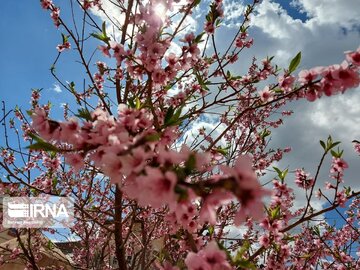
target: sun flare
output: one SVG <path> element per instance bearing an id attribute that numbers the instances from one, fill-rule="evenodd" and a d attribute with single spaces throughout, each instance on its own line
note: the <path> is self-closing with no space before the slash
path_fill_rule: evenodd
<path id="1" fill-rule="evenodd" d="M 155 13 L 159 18 L 164 19 L 165 15 L 166 15 L 166 11 L 167 11 L 165 6 L 161 3 L 158 3 L 154 8 Z"/>

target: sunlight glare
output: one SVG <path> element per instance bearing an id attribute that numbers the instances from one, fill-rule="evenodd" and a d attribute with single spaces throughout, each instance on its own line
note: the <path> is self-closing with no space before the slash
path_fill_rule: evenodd
<path id="1" fill-rule="evenodd" d="M 155 7 L 155 13 L 159 18 L 164 19 L 166 12 L 166 8 L 162 3 L 158 3 Z"/>

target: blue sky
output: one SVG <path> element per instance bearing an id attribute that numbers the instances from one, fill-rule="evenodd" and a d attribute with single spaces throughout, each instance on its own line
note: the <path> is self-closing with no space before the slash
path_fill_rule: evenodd
<path id="1" fill-rule="evenodd" d="M 59 36 L 57 32 L 54 28 L 48 14 L 39 8 L 39 1 L 3 1 L 0 13 L 0 27 L 3 38 L 0 44 L 0 70 L 3 78 L 0 82 L 0 97 L 7 102 L 9 108 L 17 104 L 27 106 L 31 88 L 48 88 L 52 86 L 53 80 L 50 73 L 48 72 L 56 52 L 54 48 L 57 44 L 59 40 Z"/>

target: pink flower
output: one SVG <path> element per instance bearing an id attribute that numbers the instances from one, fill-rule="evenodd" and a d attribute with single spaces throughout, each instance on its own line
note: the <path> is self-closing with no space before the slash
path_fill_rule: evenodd
<path id="1" fill-rule="evenodd" d="M 199 253 L 189 252 L 185 260 L 185 263 L 189 270 L 228 270 L 233 269 L 226 259 L 226 254 L 224 251 L 220 250 L 216 242 L 212 241 L 203 249 L 198 252 Z"/>
<path id="2" fill-rule="evenodd" d="M 336 69 L 331 72 L 331 75 L 334 80 L 336 80 L 336 82 L 334 82 L 336 88 L 343 92 L 345 90 L 349 88 L 354 88 L 358 86 L 360 82 L 359 74 L 355 71 L 354 70 L 349 68 L 348 64 L 344 63 L 343 64 L 339 66 L 340 67 Z"/>
<path id="3" fill-rule="evenodd" d="M 34 111 L 31 117 L 33 121 L 32 126 L 40 135 L 43 138 L 47 140 L 55 140 L 59 138 L 60 134 L 59 124 L 57 122 L 53 121 L 47 119 L 47 114 L 45 110 L 43 108 L 37 107 Z"/>
<path id="4" fill-rule="evenodd" d="M 66 43 L 60 44 L 56 47 L 58 51 L 59 52 L 63 52 L 63 51 L 71 48 L 71 44 L 68 42 L 64 42 Z"/>
<path id="5" fill-rule="evenodd" d="M 124 176 L 122 170 L 124 169 L 124 165 L 119 156 L 118 157 L 114 150 L 114 152 L 110 152 L 108 151 L 103 155 L 101 160 L 102 168 L 102 169 L 107 176 L 109 176 L 112 183 L 121 183 L 122 180 Z"/>
<path id="6" fill-rule="evenodd" d="M 160 59 L 164 54 L 166 50 L 166 46 L 165 48 L 161 43 L 157 42 L 155 42 L 150 45 L 147 50 L 148 54 L 149 57 L 153 59 Z"/>
<path id="7" fill-rule="evenodd" d="M 259 94 L 260 98 L 263 103 L 269 102 L 273 100 L 273 93 L 270 91 L 269 86 L 266 86 L 263 90 L 259 92 Z"/>
<path id="8" fill-rule="evenodd" d="M 292 89 L 293 84 L 295 80 L 295 77 L 290 75 L 285 77 L 283 74 L 279 79 L 278 82 L 279 82 L 279 86 L 282 90 L 286 92 L 290 92 Z"/>
<path id="9" fill-rule="evenodd" d="M 336 203 L 338 203 L 340 207 L 345 207 L 345 202 L 346 204 L 347 199 L 346 195 L 344 191 L 340 191 L 342 192 L 337 192 L 336 197 Z"/>
<path id="10" fill-rule="evenodd" d="M 216 190 L 206 197 L 202 205 L 200 213 L 200 221 L 203 223 L 208 222 L 213 225 L 217 224 L 216 223 L 216 208 L 223 204 L 227 201 L 231 200 L 232 196 L 231 193 L 219 190 Z"/>
<path id="11" fill-rule="evenodd" d="M 314 183 L 314 179 L 309 177 L 310 174 L 306 173 L 305 172 L 305 171 L 301 169 L 297 169 L 296 171 L 296 175 L 295 182 L 300 188 L 308 189 L 312 187 Z"/>
<path id="12" fill-rule="evenodd" d="M 215 30 L 215 28 L 212 22 L 208 21 L 207 23 L 206 21 L 204 28 L 205 32 L 209 34 L 213 34 Z"/>
<path id="13" fill-rule="evenodd" d="M 298 75 L 299 77 L 298 81 L 302 84 L 307 84 L 315 80 L 322 71 L 325 68 L 321 67 L 317 67 L 309 70 L 304 70 L 300 71 Z"/>
<path id="14" fill-rule="evenodd" d="M 259 237 L 259 244 L 265 247 L 266 248 L 268 248 L 270 244 L 270 240 L 269 236 L 265 234 L 266 235 L 261 235 L 263 236 Z"/>
<path id="15" fill-rule="evenodd" d="M 119 67 L 122 61 L 125 57 L 127 54 L 125 50 L 123 45 L 113 41 L 110 41 L 110 46 L 113 51 L 113 55 L 116 59 L 117 60 L 117 64 Z M 104 51 L 103 52 L 106 56 L 106 51 Z"/>
<path id="16" fill-rule="evenodd" d="M 46 178 L 41 182 L 41 186 L 43 190 L 47 193 L 49 193 L 51 191 L 52 185 L 52 180 L 50 178 Z"/>
<path id="17" fill-rule="evenodd" d="M 332 164 L 331 173 L 342 172 L 349 167 L 347 163 L 344 159 L 340 158 L 337 158 L 333 157 Z"/>
<path id="18" fill-rule="evenodd" d="M 103 53 L 103 55 L 110 58 L 111 56 L 109 51 L 109 47 L 108 46 L 104 46 L 100 45 L 99 47 L 98 45 L 98 49 Z"/>
<path id="19" fill-rule="evenodd" d="M 59 19 L 60 12 L 60 8 L 58 7 L 53 7 L 51 14 L 50 12 L 51 18 L 52 18 L 54 23 L 56 27 L 59 27 L 60 25 L 60 17 Z"/>
<path id="20" fill-rule="evenodd" d="M 43 9 L 50 9 L 50 8 L 52 5 L 52 0 L 41 0 L 40 2 Z"/>
<path id="21" fill-rule="evenodd" d="M 314 88 L 310 88 L 312 89 L 308 89 L 305 94 L 307 100 L 311 102 L 315 101 L 317 99 L 318 95 Z"/>
<path id="22" fill-rule="evenodd" d="M 156 69 L 152 74 L 152 78 L 154 82 L 155 83 L 160 85 L 164 85 L 167 81 L 167 76 L 164 70 L 160 69 Z"/>
<path id="23" fill-rule="evenodd" d="M 354 65 L 359 66 L 360 66 L 360 46 L 356 51 L 352 52 L 346 52 L 346 58 L 348 62 Z"/>
<path id="24" fill-rule="evenodd" d="M 79 172 L 84 166 L 84 157 L 77 153 L 67 153 L 69 154 L 64 154 L 65 160 L 67 164 L 68 164 L 73 168 L 75 172 Z"/>
<path id="25" fill-rule="evenodd" d="M 130 197 L 136 198 L 141 205 L 145 206 L 150 205 L 155 208 L 158 208 L 166 204 L 167 204 L 172 208 L 176 201 L 176 196 L 174 190 L 177 180 L 175 173 L 168 171 L 163 173 L 159 168 L 145 167 L 146 175 L 141 175 L 137 177 L 126 186 L 124 190 L 128 195 Z"/>
<path id="26" fill-rule="evenodd" d="M 242 39 L 239 37 L 236 39 L 235 46 L 239 48 L 243 47 L 244 43 Z"/>
<path id="27" fill-rule="evenodd" d="M 178 62 L 179 59 L 178 58 L 174 53 L 170 53 L 169 55 L 165 57 L 165 59 L 169 64 L 169 66 L 175 66 Z"/>
<path id="28" fill-rule="evenodd" d="M 237 186 L 231 191 L 235 194 L 241 205 L 240 210 L 236 213 L 235 217 L 234 222 L 236 226 L 240 225 L 241 223 L 245 221 L 247 216 L 252 217 L 256 220 L 258 220 L 262 218 L 264 214 L 263 209 L 262 197 L 264 196 L 271 195 L 271 192 L 262 188 L 262 187 L 258 181 L 255 173 L 252 167 L 252 164 L 250 156 L 240 156 L 235 163 L 233 169 L 222 165 L 221 169 L 227 174 L 235 178 Z"/>
<path id="29" fill-rule="evenodd" d="M 360 143 L 359 143 L 355 141 L 354 140 L 354 145 L 353 145 L 355 152 L 358 152 L 356 153 L 360 154 Z"/>

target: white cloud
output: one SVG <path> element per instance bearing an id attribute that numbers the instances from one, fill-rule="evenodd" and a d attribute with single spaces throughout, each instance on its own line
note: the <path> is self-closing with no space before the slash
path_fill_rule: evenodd
<path id="1" fill-rule="evenodd" d="M 351 90 L 353 93 L 348 92 L 343 95 L 341 95 L 327 99 L 328 98 L 323 98 L 314 104 L 314 113 L 309 115 L 309 117 L 312 122 L 312 124 L 326 131 L 338 131 L 347 130 L 347 133 L 342 132 L 338 132 L 338 138 L 342 140 L 349 139 L 349 135 L 355 136 L 360 134 L 360 125 L 357 123 L 360 123 L 360 95 L 357 93 L 360 92 L 360 88 L 353 90 Z"/>
<path id="2" fill-rule="evenodd" d="M 59 84 L 58 83 L 54 83 L 52 88 L 50 89 L 57 93 L 61 93 L 62 91 L 62 90 Z"/>
<path id="3" fill-rule="evenodd" d="M 300 7 L 301 11 L 307 14 L 307 16 L 311 18 L 310 20 L 314 20 L 321 24 L 339 24 L 347 26 L 351 25 L 354 23 L 359 23 L 360 13 L 360 0 L 310 0 L 296 0 L 292 2 L 296 4 L 296 6 Z"/>
<path id="4" fill-rule="evenodd" d="M 225 24 L 230 25 L 238 25 L 241 23 L 240 19 L 245 9 L 244 1 L 242 0 L 225 0 L 223 1 L 224 13 L 225 15 L 224 20 Z"/>
<path id="5" fill-rule="evenodd" d="M 265 53 L 277 56 L 275 60 L 280 65 L 286 66 L 291 58 L 299 51 L 303 51 L 303 59 L 301 68 L 317 65 L 327 65 L 341 62 L 344 58 L 343 51 L 356 49 L 359 44 L 359 32 L 352 26 L 360 23 L 360 16 L 355 16 L 354 12 L 347 14 L 348 18 L 343 20 L 339 18 L 337 19 L 325 20 L 323 13 L 340 13 L 339 10 L 347 10 L 357 5 L 352 5 L 346 1 L 336 1 L 343 3 L 342 6 L 346 6 L 346 9 L 341 9 L 339 5 L 319 4 L 315 13 L 313 13 L 311 18 L 304 22 L 298 19 L 294 19 L 282 8 L 280 4 L 269 0 L 265 0 L 259 5 L 256 15 L 252 17 L 252 24 L 256 27 L 252 33 L 255 38 L 255 43 L 254 48 L 257 53 L 261 51 Z M 343 33 L 346 28 L 346 35 Z M 325 3 L 326 1 L 320 1 Z"/>
<path id="6" fill-rule="evenodd" d="M 218 137 L 224 130 L 227 127 L 223 124 L 218 125 L 218 120 L 217 120 L 213 117 L 210 115 L 206 115 L 192 124 L 190 128 L 184 133 L 183 139 L 180 143 L 180 144 L 185 143 L 190 146 L 195 140 L 195 144 L 201 142 L 200 145 L 206 146 L 210 143 L 206 141 L 202 141 L 204 137 L 202 136 L 198 137 L 199 135 L 199 131 L 200 129 L 204 129 L 206 135 L 208 135 L 212 138 L 214 139 Z M 217 145 L 220 146 L 225 147 L 226 145 L 225 139 L 222 138 L 218 143 Z"/>

